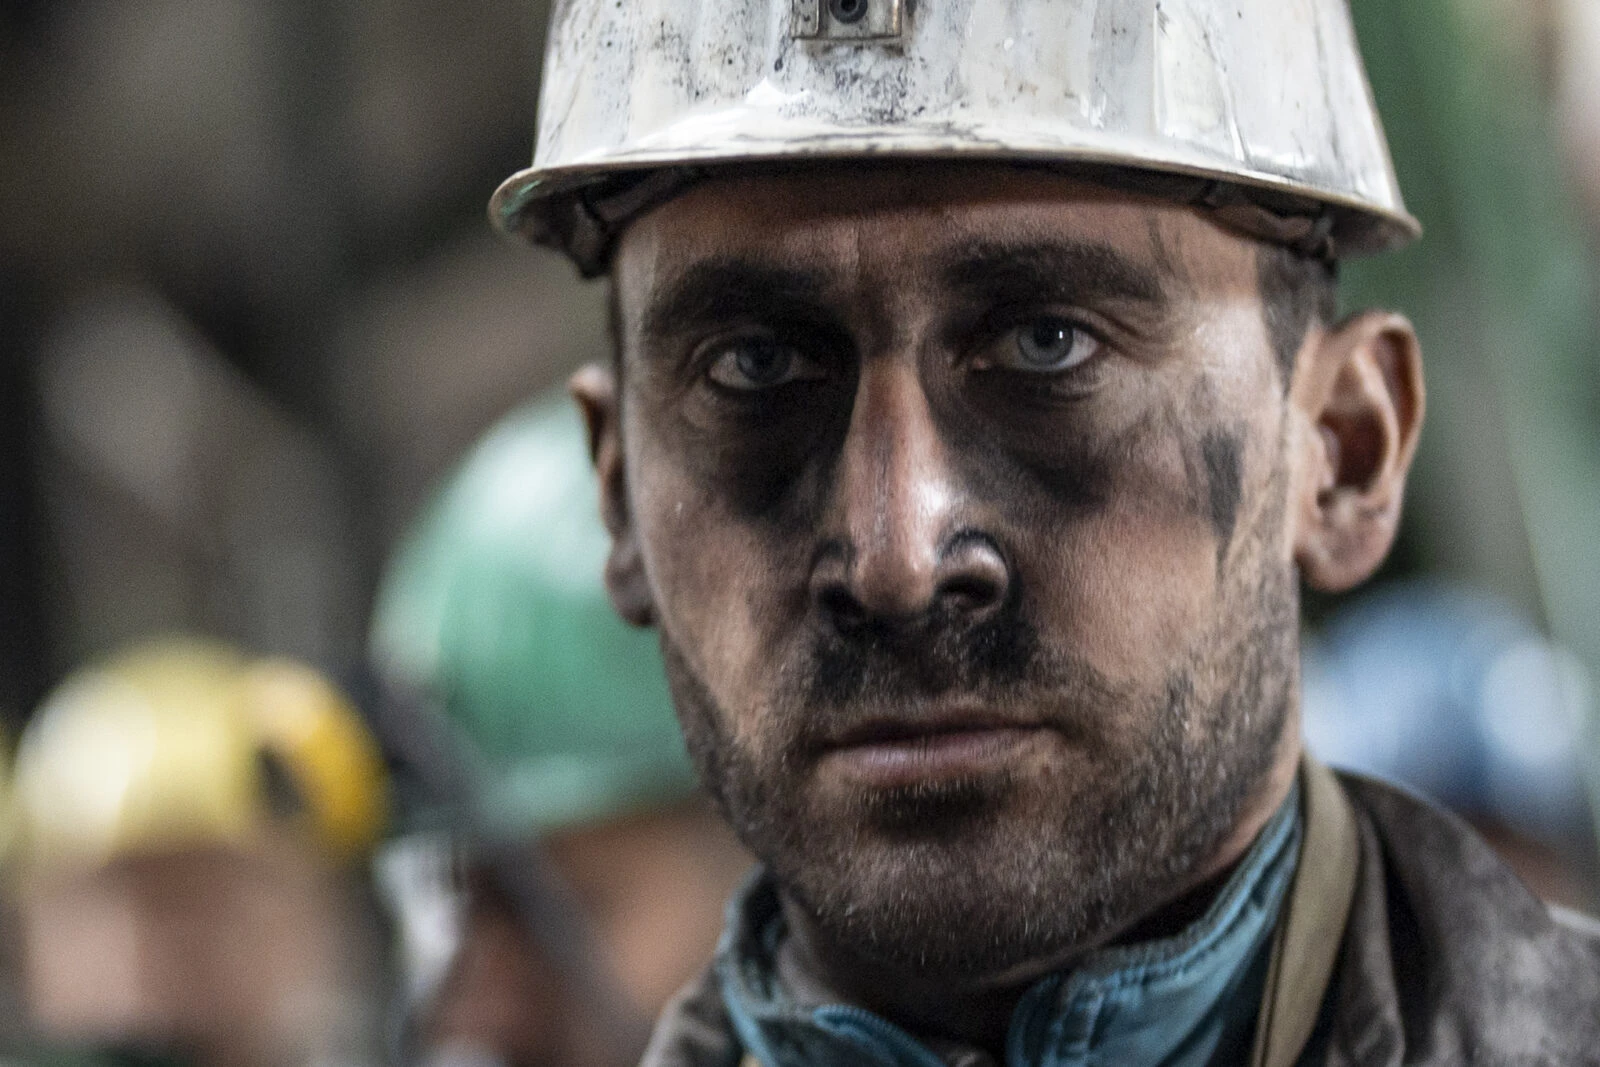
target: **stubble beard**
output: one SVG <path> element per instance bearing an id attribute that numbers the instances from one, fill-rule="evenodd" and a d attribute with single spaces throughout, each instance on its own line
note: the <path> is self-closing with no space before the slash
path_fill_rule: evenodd
<path id="1" fill-rule="evenodd" d="M 1298 590 L 1292 567 L 1267 567 L 1225 600 L 1217 619 L 1250 620 L 1230 634 L 1215 626 L 1170 673 L 1158 694 L 1117 689 L 1080 660 L 1054 661 L 1027 643 L 1028 630 L 1016 612 L 1011 636 L 980 635 L 947 650 L 951 669 L 935 674 L 997 708 L 1038 700 L 1064 711 L 1058 724 L 1073 756 L 1040 774 L 1002 773 L 844 796 L 814 789 L 815 758 L 804 743 L 827 702 L 928 688 L 925 678 L 903 684 L 895 666 L 872 661 L 840 691 L 839 675 L 854 668 L 820 651 L 800 670 L 778 672 L 775 677 L 807 679 L 782 691 L 761 715 L 763 728 L 787 741 L 760 751 L 737 741 L 725 725 L 731 721 L 664 629 L 661 646 L 688 748 L 703 781 L 735 831 L 826 938 L 872 960 L 922 975 L 980 979 L 1094 947 L 1174 896 L 1235 830 L 1243 811 L 1273 769 L 1293 704 L 1298 675 Z M 981 663 L 979 653 L 999 646 L 1017 654 L 1000 664 Z M 1197 679 L 1225 679 L 1202 699 Z M 1118 734 L 1107 723 L 1138 724 Z"/>

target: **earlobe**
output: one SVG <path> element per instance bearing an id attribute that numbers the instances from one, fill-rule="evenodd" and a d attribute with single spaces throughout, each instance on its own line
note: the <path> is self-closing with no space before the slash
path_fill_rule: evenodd
<path id="1" fill-rule="evenodd" d="M 569 381 L 569 390 L 585 419 L 590 452 L 598 478 L 601 519 L 612 540 L 603 577 L 614 608 L 628 623 L 643 627 L 654 624 L 654 605 L 640 549 L 631 519 L 620 428 L 620 412 L 615 375 L 608 369 L 593 364 L 579 369 Z"/>
<path id="2" fill-rule="evenodd" d="M 1296 563 L 1310 586 L 1329 592 L 1350 588 L 1372 575 L 1388 552 L 1398 527 L 1405 482 L 1414 454 L 1424 408 L 1420 347 L 1411 324 L 1400 315 L 1372 312 L 1352 317 L 1307 347 L 1291 398 L 1301 422 L 1296 530 L 1294 537 Z"/>

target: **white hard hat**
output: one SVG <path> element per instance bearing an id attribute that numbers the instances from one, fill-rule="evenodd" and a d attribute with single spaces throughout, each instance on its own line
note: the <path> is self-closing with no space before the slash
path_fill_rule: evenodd
<path id="1" fill-rule="evenodd" d="M 1396 248 L 1420 234 L 1420 225 L 1405 211 L 1344 0 L 699 0 L 564 0 L 555 6 L 545 62 L 534 165 L 504 182 L 490 206 L 497 227 L 564 250 L 590 275 L 604 271 L 616 235 L 627 221 L 720 165 L 844 160 L 973 159 L 1068 166 L 1090 177 L 1213 208 L 1225 224 L 1327 258 Z"/>

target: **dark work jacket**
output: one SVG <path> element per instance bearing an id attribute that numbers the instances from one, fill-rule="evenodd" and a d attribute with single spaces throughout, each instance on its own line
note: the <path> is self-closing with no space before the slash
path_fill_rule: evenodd
<path id="1" fill-rule="evenodd" d="M 1370 1067 L 1389 1065 L 1600 1065 L 1600 928 L 1584 920 L 1555 917 L 1476 834 L 1460 820 L 1395 787 L 1344 774 L 1335 779 L 1308 761 L 1308 796 L 1334 796 L 1340 823 L 1335 842 L 1325 833 L 1308 833 L 1300 863 L 1309 883 L 1343 884 L 1337 890 L 1314 890 L 1302 909 L 1345 917 L 1331 965 L 1303 968 L 1313 986 L 1278 1000 L 1319 1006 L 1292 1010 L 1306 1017 L 1268 1028 L 1264 1011 L 1255 1062 Z M 750 1067 L 728 1021 L 716 980 L 710 972 L 683 992 L 663 1014 L 643 1067 Z M 1285 944 L 1307 946 L 1287 953 L 1295 957 L 1329 955 L 1326 935 L 1320 947 L 1296 938 L 1293 919 Z M 1285 957 L 1285 984 L 1306 984 Z M 1302 932 L 1330 921 L 1299 924 Z M 1318 867 L 1340 867 L 1332 878 Z M 1282 1034 L 1295 1035 L 1284 1049 Z"/>
<path id="2" fill-rule="evenodd" d="M 1456 818 L 1390 786 L 1350 776 L 1340 778 L 1357 816 L 1361 854 L 1356 893 L 1320 1022 L 1303 1062 L 1334 1065 L 1445 1064 L 1600 1064 L 1600 932 L 1589 920 L 1557 920 L 1477 834 Z"/>

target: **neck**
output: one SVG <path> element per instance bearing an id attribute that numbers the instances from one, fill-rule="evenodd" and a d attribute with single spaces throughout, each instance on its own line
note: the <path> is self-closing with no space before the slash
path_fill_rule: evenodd
<path id="1" fill-rule="evenodd" d="M 902 967 L 864 955 L 850 945 L 830 936 L 808 911 L 784 893 L 783 905 L 796 965 L 843 1001 L 863 1007 L 921 1037 L 930 1037 L 981 1048 L 1003 1063 L 1006 1037 L 1016 1006 L 1028 989 L 1044 975 L 1068 969 L 1093 951 L 1114 944 L 1131 944 L 1173 936 L 1203 916 L 1263 827 L 1288 796 L 1298 767 L 1300 750 L 1297 731 L 1286 738 L 1272 770 L 1243 809 L 1233 831 L 1181 885 L 1123 925 L 1044 957 L 1023 961 L 1003 971 L 979 974 L 924 971 Z"/>

